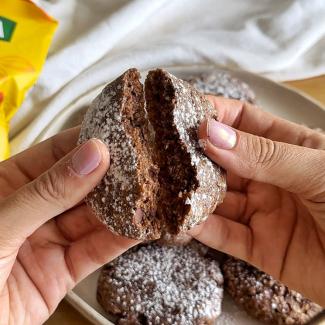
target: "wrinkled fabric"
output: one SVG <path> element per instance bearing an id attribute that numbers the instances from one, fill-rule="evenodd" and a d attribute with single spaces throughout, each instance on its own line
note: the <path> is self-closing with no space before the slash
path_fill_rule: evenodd
<path id="1" fill-rule="evenodd" d="M 11 123 L 12 152 L 18 152 L 33 144 L 36 138 L 61 111 L 82 95 L 116 77 L 129 67 L 135 67 L 142 70 L 158 67 L 213 64 L 230 68 L 242 69 L 261 74 L 277 80 L 299 79 L 325 73 L 325 1 L 321 0 L 190 0 L 154 0 L 115 1 L 111 0 L 40 0 L 35 1 L 60 22 L 59 28 L 52 45 L 48 59 L 38 82 L 28 95 L 22 107 Z"/>

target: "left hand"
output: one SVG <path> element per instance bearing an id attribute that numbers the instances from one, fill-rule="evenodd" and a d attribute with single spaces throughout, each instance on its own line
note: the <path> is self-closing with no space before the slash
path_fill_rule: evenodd
<path id="1" fill-rule="evenodd" d="M 89 274 L 105 263 L 110 261 L 138 242 L 137 241 L 114 235 L 92 215 L 82 200 L 102 178 L 109 165 L 109 156 L 106 146 L 95 138 L 75 148 L 79 132 L 79 127 L 64 132 L 0 164 L 0 324 L 18 324 L 31 325 L 43 323 L 51 314 L 68 291 Z"/>

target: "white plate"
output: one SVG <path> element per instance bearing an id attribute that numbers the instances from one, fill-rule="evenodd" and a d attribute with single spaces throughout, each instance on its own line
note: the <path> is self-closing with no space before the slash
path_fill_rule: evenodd
<path id="1" fill-rule="evenodd" d="M 265 110 L 295 122 L 305 124 L 311 127 L 318 127 L 325 130 L 325 108 L 311 98 L 286 86 L 277 83 L 257 75 L 243 71 L 228 71 L 233 75 L 249 84 L 256 94 L 258 104 Z M 98 271 L 89 276 L 70 292 L 66 296 L 67 301 L 72 305 L 88 319 L 95 324 L 105 325 L 112 324 L 109 320 L 107 315 L 96 301 L 96 289 L 99 272 Z M 82 117 L 81 112 L 87 108 L 94 97 L 100 92 L 104 85 L 103 85 L 76 99 L 74 103 L 65 109 L 60 115 L 56 116 L 51 124 L 44 132 L 39 135 L 36 142 L 41 141 L 57 133 L 61 130 L 78 124 Z M 261 323 L 250 318 L 232 302 L 230 298 L 226 296 L 223 302 L 223 314 L 215 324 L 230 325 L 252 325 Z M 166 68 L 180 78 L 186 78 L 204 72 L 210 71 L 217 68 L 209 66 L 201 67 L 193 67 Z"/>

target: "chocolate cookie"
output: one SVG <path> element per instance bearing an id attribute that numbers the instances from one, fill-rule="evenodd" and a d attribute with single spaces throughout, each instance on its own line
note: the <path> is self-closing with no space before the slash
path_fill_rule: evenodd
<path id="1" fill-rule="evenodd" d="M 216 117 L 216 113 L 204 96 L 187 83 L 160 69 L 149 72 L 145 85 L 145 101 L 139 73 L 135 69 L 131 69 L 106 87 L 93 103 L 88 111 L 82 124 L 79 142 L 83 142 L 92 137 L 100 138 L 108 147 L 111 157 L 110 168 L 99 185 L 87 196 L 86 201 L 92 208 L 97 216 L 113 231 L 124 236 L 140 239 L 156 239 L 167 233 L 174 236 L 184 232 L 206 219 L 209 215 L 222 200 L 226 190 L 225 173 L 221 168 L 205 157 L 198 143 L 197 130 L 200 123 L 207 117 Z"/>
<path id="2" fill-rule="evenodd" d="M 149 119 L 155 131 L 155 145 L 156 161 L 160 168 L 159 175 L 159 181 L 160 185 L 158 201 L 157 216 L 166 224 L 163 228 L 173 235 L 183 232 L 206 219 L 209 214 L 213 212 L 217 205 L 222 202 L 226 190 L 225 175 L 221 168 L 215 164 L 203 154 L 198 142 L 197 130 L 201 122 L 208 117 L 216 117 L 216 113 L 209 102 L 204 96 L 188 84 L 163 70 L 149 71 L 145 84 L 146 104 Z"/>
<path id="3" fill-rule="evenodd" d="M 241 306 L 245 309 L 248 314 L 261 320 L 273 324 L 305 324 L 316 315 L 322 311 L 322 307 L 305 298 L 300 294 L 290 289 L 278 281 L 274 279 L 269 275 L 242 261 L 234 258 L 229 258 L 222 266 L 225 283 L 225 288 L 232 298 Z"/>
<path id="4" fill-rule="evenodd" d="M 251 103 L 255 103 L 256 97 L 250 86 L 243 81 L 232 76 L 230 73 L 222 71 L 212 71 L 209 73 L 201 74 L 201 75 L 189 78 L 188 82 L 198 90 L 206 94 L 210 94 L 245 101 L 247 101 Z"/>
<path id="5" fill-rule="evenodd" d="M 213 324 L 214 320 L 220 315 L 223 292 L 223 278 L 217 261 L 204 257 L 206 248 L 194 241 L 185 246 L 160 246 L 156 244 L 152 244 L 136 248 L 127 252 L 103 268 L 98 281 L 97 297 L 99 302 L 107 312 L 117 316 L 119 324 L 158 324 Z"/>
<path id="6" fill-rule="evenodd" d="M 89 108 L 82 123 L 79 141 L 81 143 L 91 138 L 97 138 L 103 141 L 108 147 L 110 155 L 110 167 L 102 180 L 86 198 L 86 202 L 93 210 L 98 218 L 106 224 L 112 231 L 128 237 L 146 239 L 159 238 L 161 233 L 160 224 L 156 217 L 157 201 L 156 197 L 159 189 L 158 176 L 158 169 L 153 160 L 153 149 L 150 131 L 144 107 L 143 87 L 140 81 L 140 73 L 135 69 L 130 69 L 114 81 L 106 86 Z"/>
<path id="7" fill-rule="evenodd" d="M 249 85 L 239 79 L 236 78 L 227 72 L 214 70 L 210 72 L 191 77 L 184 80 L 191 84 L 195 88 L 202 93 L 209 94 L 247 101 L 254 103 L 256 97 L 253 91 L 249 86 Z M 182 235 L 178 236 L 173 236 L 167 233 L 159 242 L 162 244 L 176 244 L 178 245 L 186 243 L 190 241 L 191 237 Z"/>

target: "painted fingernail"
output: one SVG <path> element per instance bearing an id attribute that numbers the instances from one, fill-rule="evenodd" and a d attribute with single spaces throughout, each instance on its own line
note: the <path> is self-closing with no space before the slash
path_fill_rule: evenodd
<path id="1" fill-rule="evenodd" d="M 209 119 L 207 125 L 207 133 L 209 141 L 209 142 L 218 148 L 223 149 L 231 149 L 235 146 L 237 138 L 236 133 L 232 128 L 213 119 Z"/>
<path id="2" fill-rule="evenodd" d="M 91 139 L 82 145 L 77 152 L 73 155 L 72 160 L 72 167 L 75 172 L 80 175 L 88 175 L 98 167 L 102 159 L 102 155 L 99 147 L 95 140 Z"/>

